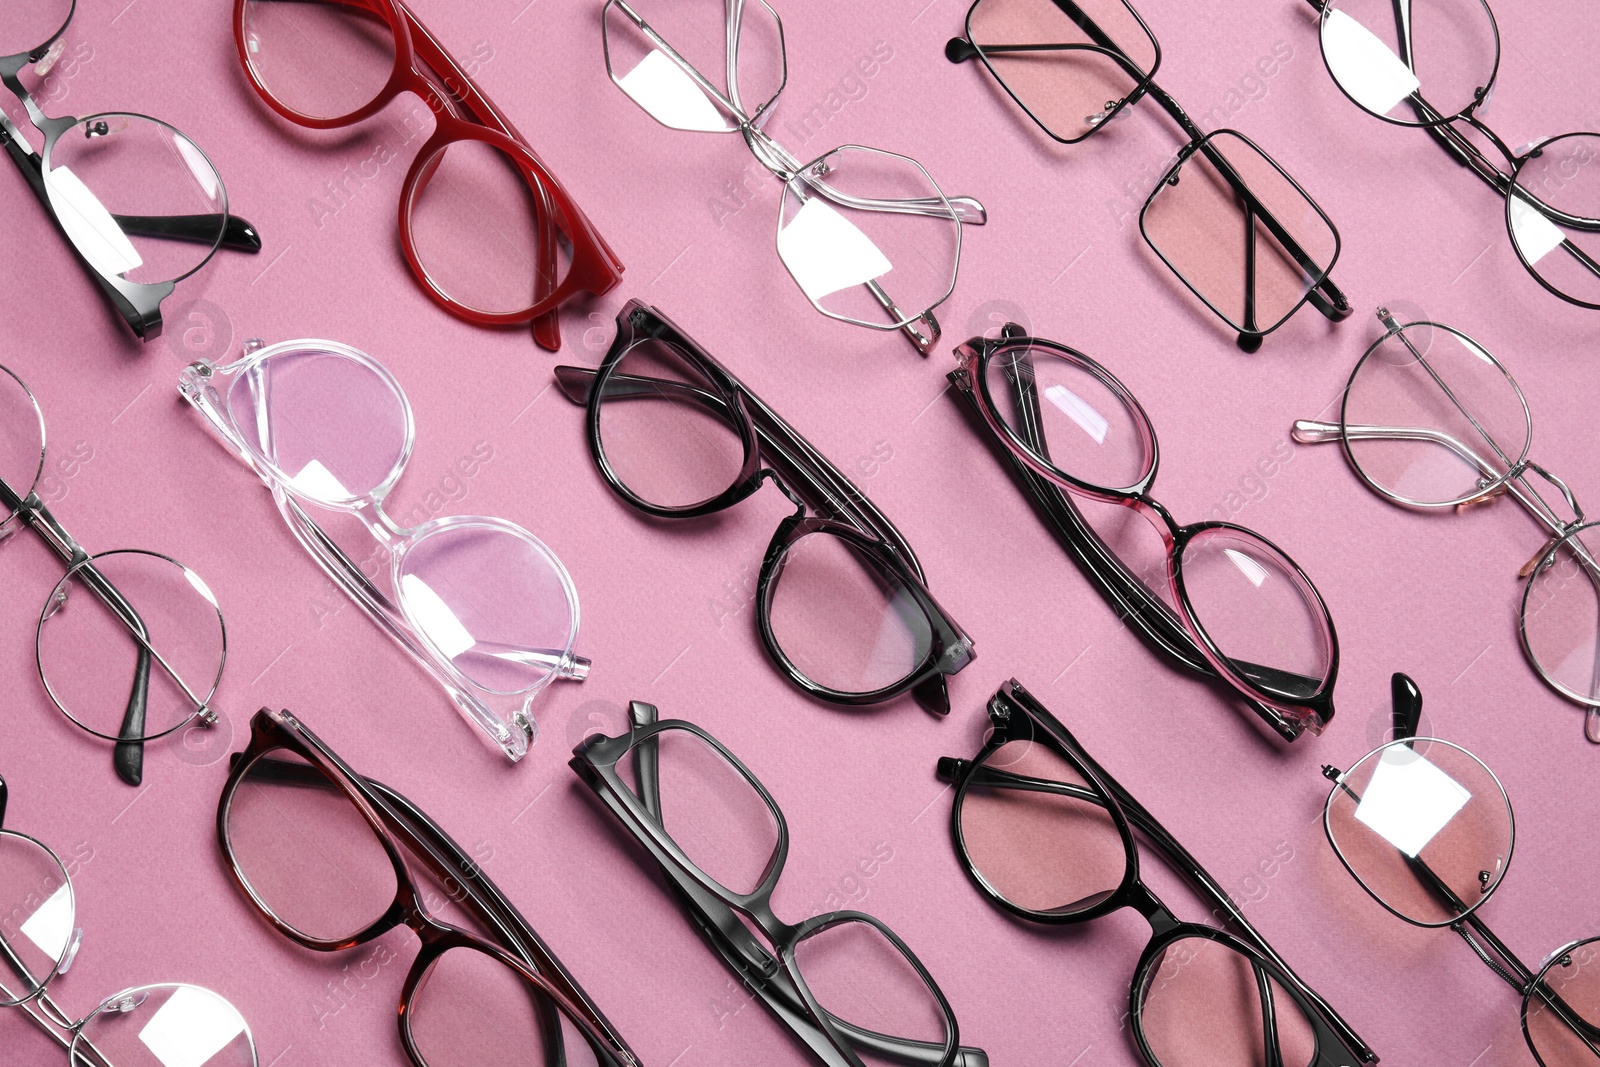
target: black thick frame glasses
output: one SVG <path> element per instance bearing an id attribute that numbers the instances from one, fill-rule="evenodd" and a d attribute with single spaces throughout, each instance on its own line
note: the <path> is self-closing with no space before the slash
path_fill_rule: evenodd
<path id="1" fill-rule="evenodd" d="M 974 658 L 973 642 L 931 595 L 919 562 L 903 535 L 847 477 L 773 410 L 658 310 L 634 299 L 618 312 L 617 336 L 598 370 L 568 366 L 556 367 L 557 381 L 570 400 L 587 406 L 587 437 L 592 456 L 604 480 L 630 507 L 658 519 L 689 519 L 720 512 L 748 498 L 770 479 L 796 508 L 774 532 L 761 565 L 756 595 L 758 628 L 766 651 L 791 682 L 813 697 L 849 706 L 879 703 L 908 692 L 928 711 L 946 715 L 950 707 L 946 677 L 960 671 Z M 894 659 L 851 670 L 815 647 L 818 638 L 775 620 L 782 577 L 790 566 L 811 567 L 805 555 L 842 551 L 832 564 L 860 580 L 841 594 L 858 596 L 837 611 L 873 625 L 873 634 L 897 636 Z M 672 469 L 669 486 L 656 471 L 662 464 Z"/>
<path id="2" fill-rule="evenodd" d="M 570 767 L 660 866 L 682 908 L 728 965 L 825 1067 L 863 1067 L 861 1055 L 920 1067 L 988 1067 L 984 1051 L 960 1046 L 956 1017 L 936 983 L 908 946 L 883 922 L 862 912 L 846 910 L 823 913 L 791 925 L 775 916 L 770 902 L 788 857 L 788 829 L 781 810 L 767 789 L 733 753 L 697 724 L 683 720 L 659 720 L 656 707 L 637 700 L 630 705 L 630 732 L 617 737 L 593 734 L 575 747 Z M 827 990 L 814 991 L 797 956 L 810 938 L 828 938 L 831 932 L 861 927 L 895 954 L 941 1018 L 942 1040 L 883 1033 L 849 1020 Z M 737 892 L 717 879 L 755 874 L 732 869 L 713 843 L 675 839 L 671 828 L 695 823 L 694 812 L 684 807 L 684 786 L 709 786 L 704 760 L 715 765 L 721 788 L 745 791 L 742 815 L 749 816 L 748 802 L 757 801 L 770 819 L 771 850 L 749 892 Z M 662 740 L 670 741 L 669 772 L 663 773 Z M 723 823 L 730 839 L 751 826 Z M 662 778 L 668 782 L 670 804 L 662 805 Z"/>
<path id="3" fill-rule="evenodd" d="M 965 871 L 984 898 L 1020 919 L 1050 925 L 1080 924 L 1132 907 L 1151 925 L 1151 937 L 1137 963 L 1129 992 L 1133 1036 L 1142 1057 L 1155 1067 L 1171 1061 L 1172 1023 L 1147 1031 L 1146 1011 L 1153 1002 L 1165 1018 L 1172 1014 L 1161 1000 L 1182 996 L 1185 969 L 1191 985 L 1226 976 L 1238 985 L 1212 984 L 1205 1006 L 1219 1017 L 1197 1025 L 1196 1041 L 1224 1036 L 1206 1029 L 1234 1012 L 1260 1023 L 1233 1034 L 1241 1061 L 1331 1067 L 1379 1060 L 1345 1021 L 1283 961 L 1206 869 L 1121 785 L 1093 759 L 1061 723 L 1019 683 L 1011 679 L 987 703 L 992 732 L 975 759 L 941 758 L 938 777 L 956 786 L 951 815 L 951 835 Z M 1180 921 L 1141 879 L 1134 831 L 1213 908 L 1211 918 L 1232 928 Z"/>
<path id="4" fill-rule="evenodd" d="M 1150 493 L 1159 467 L 1159 446 L 1148 415 L 1124 384 L 1091 358 L 1055 341 L 1025 335 L 1020 326 L 1008 323 L 999 338 L 974 337 L 955 350 L 959 367 L 948 376 L 978 429 L 1002 457 L 1042 517 L 1115 609 L 1153 646 L 1195 672 L 1224 680 L 1279 735 L 1290 742 L 1305 732 L 1320 733 L 1334 715 L 1332 696 L 1338 672 L 1339 645 L 1332 618 L 1313 583 L 1285 552 L 1251 530 L 1226 522 L 1210 521 L 1181 526 Z M 1072 494 L 1130 508 L 1149 521 L 1163 541 L 1165 557 L 1162 573 L 1142 580 L 1094 530 L 1071 501 Z M 1168 600 L 1157 593 L 1151 583 L 1165 585 Z"/>
<path id="5" fill-rule="evenodd" d="M 1139 213 L 1141 234 L 1154 252 L 1205 305 L 1237 332 L 1240 348 L 1253 352 L 1307 301 L 1332 322 L 1348 317 L 1352 306 L 1330 276 L 1341 246 L 1338 231 L 1324 211 L 1280 165 L 1240 132 L 1224 128 L 1206 134 L 1153 79 L 1161 59 L 1160 46 L 1140 16 L 1125 0 L 975 0 L 965 19 L 965 36 L 950 39 L 944 54 L 954 64 L 976 58 L 1034 122 L 1058 143 L 1074 144 L 1092 136 L 1126 108 L 1148 94 L 1189 137 Z"/>

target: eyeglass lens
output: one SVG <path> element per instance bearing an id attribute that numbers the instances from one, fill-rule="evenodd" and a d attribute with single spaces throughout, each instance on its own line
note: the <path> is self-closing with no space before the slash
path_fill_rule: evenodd
<path id="1" fill-rule="evenodd" d="M 30 2 L 6 4 L 0 12 L 0 54 L 8 56 L 30 51 L 44 45 L 67 23 L 73 12 L 73 0 L 30 0 Z"/>
<path id="2" fill-rule="evenodd" d="M 1570 695 L 1600 706 L 1600 528 L 1590 523 L 1570 532 L 1539 564 L 1525 592 L 1522 613 L 1522 628 L 1528 651 L 1543 676 Z"/>
<path id="3" fill-rule="evenodd" d="M 347 116 L 375 100 L 388 82 L 396 61 L 395 35 L 385 16 L 364 5 L 318 0 L 251 0 L 244 5 L 244 30 L 248 62 L 261 85 L 283 106 L 308 118 L 324 120 Z"/>
<path id="4" fill-rule="evenodd" d="M 42 471 L 45 447 L 45 431 L 41 413 L 34 399 L 18 378 L 8 370 L 0 368 L 0 477 L 17 497 L 24 500 L 30 495 Z M 8 507 L 0 509 L 0 523 L 15 516 L 16 512 Z"/>
<path id="5" fill-rule="evenodd" d="M 1549 962 L 1525 1001 L 1526 1037 L 1545 1067 L 1592 1067 L 1600 1056 L 1595 1051 L 1600 1042 L 1600 962 L 1600 939 L 1589 939 L 1573 946 Z"/>
<path id="6" fill-rule="evenodd" d="M 1512 238 L 1525 265 L 1556 292 L 1591 308 L 1600 307 L 1600 134 L 1572 133 L 1546 141 L 1518 169 L 1514 185 L 1507 195 L 1507 219 Z"/>
<path id="7" fill-rule="evenodd" d="M 146 986 L 127 990 L 109 999 L 85 1020 L 71 1044 L 69 1067 L 166 1067 L 177 1062 L 197 1067 L 255 1067 L 258 1060 L 245 1020 L 233 1005 L 213 992 L 191 985 L 175 984 Z"/>
<path id="8" fill-rule="evenodd" d="M 51 851 L 31 839 L 14 833 L 0 831 L 0 1007 L 12 1006 L 33 997 L 56 972 L 70 947 L 76 916 L 73 892 L 63 865 Z"/>
<path id="9" fill-rule="evenodd" d="M 1330 0 L 1322 10 L 1321 45 L 1329 71 L 1346 94 L 1367 111 L 1400 124 L 1420 124 L 1460 115 L 1488 89 L 1495 73 L 1499 50 L 1493 19 L 1482 0 L 1416 0 L 1401 6 L 1389 0 Z M 1410 106 L 1413 95 L 1424 101 L 1430 114 Z"/>

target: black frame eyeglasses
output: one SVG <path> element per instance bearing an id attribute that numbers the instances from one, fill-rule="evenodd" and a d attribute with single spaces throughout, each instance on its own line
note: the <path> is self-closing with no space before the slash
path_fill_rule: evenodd
<path id="1" fill-rule="evenodd" d="M 1285 740 L 1321 731 L 1334 714 L 1332 697 L 1339 665 L 1339 644 L 1331 616 L 1312 582 L 1285 552 L 1251 530 L 1226 522 L 1210 521 L 1181 526 L 1151 494 L 1159 463 L 1159 447 L 1149 417 L 1125 385 L 1091 358 L 1055 341 L 1025 335 L 1020 326 L 1008 323 L 999 338 L 974 337 L 956 350 L 959 367 L 948 376 L 981 432 L 996 447 L 1036 509 L 1117 611 L 1155 647 L 1195 672 L 1224 680 Z M 1163 542 L 1161 569 L 1140 576 L 1085 520 L 1070 498 L 1074 495 L 1130 508 L 1149 521 Z"/>
<path id="2" fill-rule="evenodd" d="M 1536 968 L 1523 963 L 1487 926 L 1479 911 L 1502 882 L 1515 846 L 1515 821 L 1509 797 L 1489 767 L 1461 746 L 1436 738 L 1417 736 L 1422 706 L 1421 692 L 1411 678 L 1397 672 L 1391 680 L 1395 739 L 1366 755 L 1346 772 L 1326 765 L 1322 773 L 1333 782 L 1324 810 L 1324 827 L 1330 845 L 1351 876 L 1386 910 L 1414 926 L 1454 930 L 1484 963 L 1522 996 L 1520 1024 L 1529 1049 L 1541 1067 L 1591 1067 L 1600 1061 L 1600 936 L 1577 940 L 1557 948 Z"/>
<path id="3" fill-rule="evenodd" d="M 1069 731 L 1014 679 L 1001 687 L 987 704 L 992 733 L 975 759 L 941 758 L 938 777 L 955 785 L 950 830 L 962 865 L 981 894 L 1008 913 L 1031 922 L 1053 925 L 1084 923 L 1130 907 L 1150 923 L 1151 936 L 1135 968 L 1130 991 L 1131 1032 L 1146 1063 L 1228 1062 L 1337 1067 L 1379 1060 L 1350 1026 L 1280 958 L 1218 883 L 1162 824 L 1088 754 Z M 1212 917 L 1232 928 L 1180 921 L 1142 880 L 1134 831 L 1213 908 Z M 1209 1014 L 1204 1020 L 1193 1017 L 1198 1004 Z M 1227 1019 L 1242 1022 L 1230 1030 Z"/>
<path id="4" fill-rule="evenodd" d="M 44 138 L 37 152 L 19 127 L 0 109 L 0 141 L 36 196 L 108 299 L 139 338 L 148 342 L 162 332 L 161 303 L 181 280 L 199 270 L 220 247 L 252 253 L 260 251 L 261 240 L 253 225 L 229 213 L 226 192 L 217 169 L 187 135 L 160 120 L 132 113 L 98 113 L 84 118 L 47 116 L 21 80 L 29 65 L 42 78 L 61 55 L 61 41 L 74 12 L 77 0 L 12 0 L 27 12 L 8 12 L 0 47 L 0 80 L 25 109 L 30 123 Z"/>
<path id="5" fill-rule="evenodd" d="M 1423 128 L 1457 162 L 1471 171 L 1503 198 L 1505 225 L 1520 262 L 1543 288 L 1572 305 L 1600 310 L 1600 165 L 1600 132 L 1572 132 L 1544 139 L 1515 150 L 1479 116 L 1493 94 L 1502 49 L 1498 27 L 1486 0 L 1306 0 L 1319 14 L 1319 39 L 1325 67 L 1342 93 L 1365 112 L 1394 125 Z M 1425 56 L 1420 70 L 1416 62 L 1419 41 Z M 1487 143 L 1495 155 L 1485 151 L 1469 132 Z"/>
<path id="6" fill-rule="evenodd" d="M 797 509 L 774 532 L 761 566 L 756 601 L 760 636 L 771 658 L 796 687 L 819 699 L 850 706 L 883 702 L 909 691 L 926 710 L 945 715 L 950 707 L 946 678 L 973 660 L 973 642 L 934 599 L 915 555 L 901 533 L 838 468 L 660 311 L 633 299 L 618 312 L 616 338 L 598 370 L 559 365 L 556 378 L 570 401 L 587 406 L 588 448 L 604 480 L 632 508 L 659 519 L 689 519 L 708 515 L 739 504 L 770 479 Z"/>
<path id="7" fill-rule="evenodd" d="M 855 910 L 825 912 L 791 925 L 774 915 L 770 901 L 786 864 L 789 831 L 778 803 L 748 768 L 704 728 L 684 720 L 659 720 L 655 706 L 636 701 L 630 705 L 630 733 L 616 737 L 594 734 L 575 747 L 570 767 L 661 867 L 682 908 L 728 965 L 825 1067 L 863 1067 L 863 1054 L 870 1063 L 896 1062 L 922 1067 L 988 1067 L 984 1051 L 960 1046 L 957 1020 L 940 989 L 909 947 L 882 920 Z M 927 1028 L 914 1033 L 884 1032 L 876 1027 L 898 1023 Z"/>
<path id="8" fill-rule="evenodd" d="M 1162 53 L 1148 26 L 1126 0 L 975 0 L 965 17 L 965 36 L 950 40 L 944 54 L 954 64 L 976 58 L 1034 122 L 1058 143 L 1075 144 L 1100 131 L 1126 108 L 1148 94 L 1189 138 L 1141 208 L 1140 230 L 1147 243 L 1199 300 L 1237 332 L 1240 349 L 1253 351 L 1308 301 L 1329 320 L 1340 321 L 1351 313 L 1350 303 L 1329 277 L 1341 248 L 1338 232 L 1324 211 L 1279 164 L 1237 130 L 1221 129 L 1205 134 L 1170 95 L 1153 81 Z"/>

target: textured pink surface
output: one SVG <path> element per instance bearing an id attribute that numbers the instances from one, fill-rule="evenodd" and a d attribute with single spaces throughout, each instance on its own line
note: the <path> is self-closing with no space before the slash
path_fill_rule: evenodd
<path id="1" fill-rule="evenodd" d="M 1136 233 L 1137 206 L 1177 142 L 1167 120 L 1145 104 L 1082 146 L 1052 145 L 975 66 L 951 67 L 940 52 L 963 18 L 961 0 L 784 3 L 791 74 L 770 129 L 799 155 L 853 140 L 917 155 L 948 191 L 982 197 L 993 221 L 971 231 L 940 349 L 924 363 L 899 340 L 823 320 L 806 305 L 772 251 L 778 188 L 737 141 L 661 130 L 605 79 L 596 0 L 422 2 L 418 13 L 477 74 L 578 199 L 630 268 L 614 294 L 564 313 L 565 361 L 597 363 L 628 295 L 660 305 L 859 481 L 916 546 L 938 597 L 976 638 L 980 659 L 952 682 L 953 715 L 935 722 L 907 701 L 863 712 L 810 704 L 762 656 L 746 592 L 786 503 L 769 489 L 718 520 L 667 528 L 639 520 L 602 485 L 583 446 L 582 413 L 550 389 L 552 361 L 523 330 L 499 333 L 459 324 L 425 300 L 399 255 L 394 204 L 417 138 L 405 100 L 360 130 L 313 136 L 269 119 L 237 68 L 226 3 L 85 2 L 66 39 L 83 59 L 52 76 L 52 112 L 129 108 L 163 116 L 194 136 L 222 168 L 234 206 L 265 235 L 260 257 L 223 254 L 168 301 L 168 336 L 141 348 L 112 317 L 13 173 L 0 240 L 0 358 L 31 383 L 46 410 L 53 458 L 93 454 L 45 487 L 56 513 L 89 548 L 144 547 L 177 555 L 205 575 L 223 602 L 232 641 L 219 703 L 237 749 L 253 708 L 289 706 L 358 768 L 408 793 L 476 854 L 652 1066 L 806 1063 L 778 1026 L 739 990 L 565 766 L 570 746 L 592 727 L 615 732 L 630 697 L 703 723 L 745 759 L 785 807 L 794 847 L 776 906 L 786 919 L 853 902 L 885 918 L 921 955 L 957 1009 L 963 1036 L 1002 1064 L 1136 1063 L 1121 1017 L 1144 925 L 1129 916 L 1058 934 L 1014 925 L 979 899 L 956 865 L 935 758 L 976 751 L 982 701 L 1005 676 L 1020 677 L 1241 899 L 1266 935 L 1391 1064 L 1527 1064 L 1512 993 L 1447 933 L 1412 931 L 1381 911 L 1341 869 L 1321 837 L 1322 762 L 1350 766 L 1386 729 L 1390 671 L 1412 672 L 1426 697 L 1425 727 L 1470 747 L 1501 774 L 1520 816 L 1517 860 L 1484 917 L 1531 963 L 1562 942 L 1600 931 L 1597 749 L 1580 740 L 1580 714 L 1535 679 L 1515 642 L 1516 571 L 1543 536 L 1508 502 L 1460 516 L 1404 514 L 1361 487 L 1335 448 L 1286 444 L 1291 420 L 1325 413 L 1373 335 L 1377 302 L 1451 323 L 1486 343 L 1520 379 L 1536 418 L 1533 456 L 1598 506 L 1600 318 L 1546 296 L 1516 262 L 1496 198 L 1417 131 L 1385 127 L 1340 96 L 1321 65 L 1310 8 L 1293 0 L 1148 0 L 1142 12 L 1166 50 L 1159 80 L 1206 126 L 1235 125 L 1272 153 L 1323 204 L 1345 239 L 1336 277 L 1360 312 L 1338 328 L 1304 312 L 1247 357 L 1146 250 Z M 184 352 L 249 338 L 333 337 L 373 353 L 401 379 L 416 409 L 419 446 L 394 508 L 417 519 L 459 511 L 507 516 L 547 540 L 576 578 L 592 677 L 545 694 L 538 747 L 515 768 L 475 737 L 425 676 L 332 587 L 292 541 L 255 478 L 227 456 L 173 391 Z M 1156 492 L 1182 522 L 1224 513 L 1280 542 L 1311 574 L 1332 608 L 1343 644 L 1338 717 L 1326 735 L 1283 750 L 1219 692 L 1166 667 L 1123 628 L 1045 531 L 942 389 L 954 343 L 1018 314 L 1036 331 L 1083 349 L 1124 378 L 1153 416 L 1165 453 Z M 264 1064 L 403 1063 L 392 1012 L 411 950 L 399 940 L 322 959 L 271 934 L 226 880 L 211 829 L 227 751 L 152 745 L 142 792 L 113 778 L 108 747 L 81 735 L 47 703 L 31 660 L 35 612 L 60 571 L 41 543 L 24 535 L 1 549 L 0 669 L 11 682 L 0 719 L 0 770 L 13 788 L 8 824 L 85 858 L 76 880 L 86 943 L 58 998 L 81 1013 L 114 988 L 155 980 L 197 981 L 231 997 L 253 1024 Z M 1600 125 L 1599 26 L 1583 3 L 1500 3 L 1504 55 L 1491 121 L 1512 143 Z M 48 1063 L 56 1053 L 19 1018 L 0 1017 L 0 1064 Z M 799 120 L 833 92 L 844 105 L 808 140 Z M 875 50 L 889 56 L 865 79 L 856 62 Z"/>

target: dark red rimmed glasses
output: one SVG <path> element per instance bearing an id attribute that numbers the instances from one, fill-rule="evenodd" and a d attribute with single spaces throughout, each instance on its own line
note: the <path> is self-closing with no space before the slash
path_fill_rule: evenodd
<path id="1" fill-rule="evenodd" d="M 560 349 L 557 307 L 580 291 L 600 296 L 618 283 L 624 266 L 510 121 L 400 0 L 235 0 L 234 29 L 240 60 L 251 84 L 272 109 L 290 122 L 316 130 L 349 126 L 373 116 L 404 91 L 418 95 L 434 112 L 436 127 L 411 164 L 400 195 L 399 224 L 404 256 L 426 292 L 453 315 L 481 325 L 505 326 L 533 321 L 535 342 L 551 352 Z"/>

